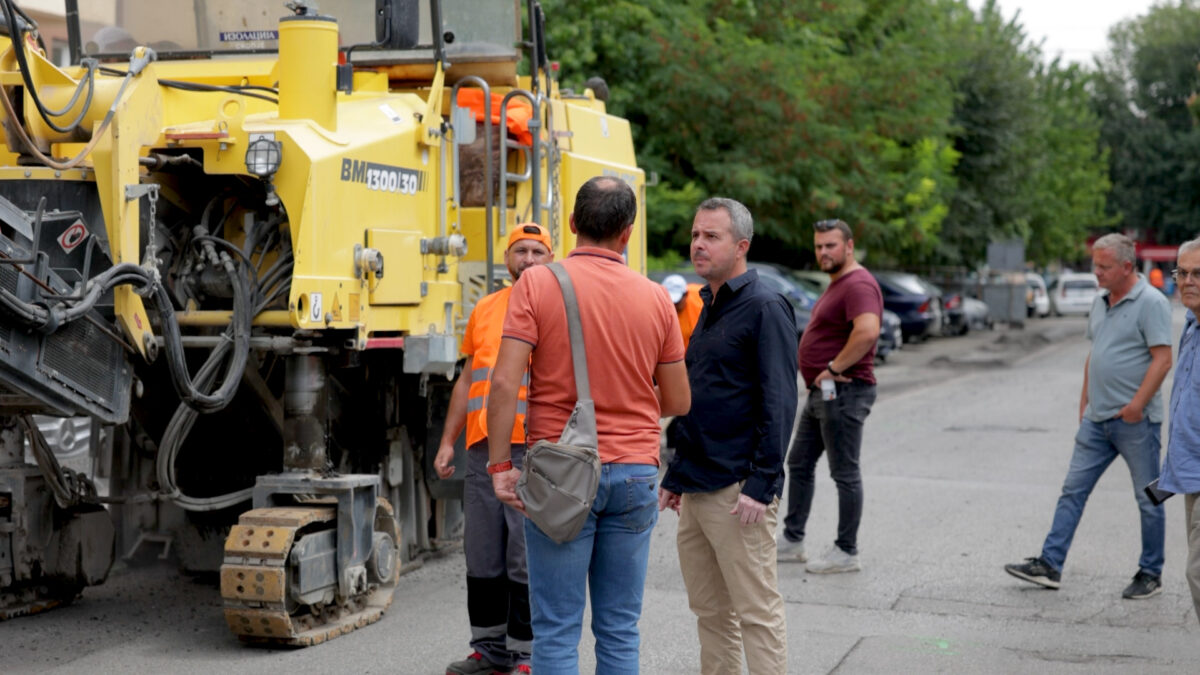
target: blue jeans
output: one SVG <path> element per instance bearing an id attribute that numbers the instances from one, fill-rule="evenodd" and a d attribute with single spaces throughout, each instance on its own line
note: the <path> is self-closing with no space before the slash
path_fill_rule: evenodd
<path id="1" fill-rule="evenodd" d="M 1117 418 L 1098 423 L 1084 418 L 1075 439 L 1075 445 L 1069 468 L 1056 509 L 1051 529 L 1044 542 L 1042 553 L 1043 560 L 1057 570 L 1061 570 L 1088 497 L 1101 476 L 1119 454 L 1129 467 L 1140 515 L 1142 548 L 1138 564 L 1140 570 L 1156 576 L 1161 574 L 1164 558 L 1164 538 L 1165 520 L 1163 506 L 1154 506 L 1144 492 L 1143 487 L 1159 477 L 1160 457 L 1160 424 L 1144 420 L 1131 425 Z"/>
<path id="2" fill-rule="evenodd" d="M 577 539 L 557 545 L 530 520 L 525 521 L 526 548 L 534 641 L 532 671 L 548 675 L 569 675 L 578 673 L 578 648 L 588 587 L 590 591 L 597 674 L 638 673 L 640 636 L 638 630 L 652 529 L 657 520 L 656 466 L 643 464 L 604 464 L 595 501 L 590 514 Z"/>

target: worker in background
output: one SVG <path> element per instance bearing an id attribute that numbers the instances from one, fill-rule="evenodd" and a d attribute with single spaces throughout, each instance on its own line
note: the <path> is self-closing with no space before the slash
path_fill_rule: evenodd
<path id="1" fill-rule="evenodd" d="M 1164 291 L 1164 277 L 1162 269 L 1157 266 L 1153 266 L 1148 273 L 1148 281 L 1150 285 L 1160 291 Z"/>
<path id="2" fill-rule="evenodd" d="M 487 410 L 491 371 L 495 364 L 512 287 L 506 287 L 479 300 L 470 316 L 461 348 L 467 359 L 452 392 L 449 410 L 434 465 L 440 478 L 446 479 L 454 473 L 455 442 L 465 428 L 467 435 L 467 454 L 464 502 L 464 548 L 467 572 L 467 600 L 473 652 L 465 659 L 448 665 L 446 675 L 469 675 L 498 672 L 529 673 L 532 639 L 523 517 L 522 513 L 496 499 L 488 471 Z M 531 223 L 517 226 L 510 235 L 504 261 L 515 283 L 525 269 L 553 261 L 550 233 L 541 225 Z M 513 464 L 519 468 L 524 454 L 526 387 L 521 385 L 515 419 L 510 436 Z"/>
<path id="3" fill-rule="evenodd" d="M 699 291 L 703 287 L 699 284 L 688 284 L 683 276 L 676 274 L 672 274 L 663 279 L 661 283 L 668 293 L 675 306 L 680 326 L 685 348 L 686 349 L 703 308 L 703 303 Z"/>

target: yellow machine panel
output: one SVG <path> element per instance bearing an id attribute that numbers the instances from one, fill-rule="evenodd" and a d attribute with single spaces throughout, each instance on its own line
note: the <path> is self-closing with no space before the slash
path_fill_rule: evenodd
<path id="1" fill-rule="evenodd" d="M 370 302 L 374 305 L 390 305 L 419 304 L 422 299 L 421 261 L 420 246 L 421 232 L 371 229 L 367 233 L 367 246 L 381 251 L 385 259 L 388 263 L 399 267 L 399 273 L 386 274 L 377 280 L 367 279 L 370 290 Z"/>

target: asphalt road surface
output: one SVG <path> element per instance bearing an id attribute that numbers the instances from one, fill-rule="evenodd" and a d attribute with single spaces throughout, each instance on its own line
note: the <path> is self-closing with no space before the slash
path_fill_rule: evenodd
<path id="1" fill-rule="evenodd" d="M 1200 662 L 1200 630 L 1182 572 L 1186 551 L 1181 498 L 1168 501 L 1164 594 L 1145 601 L 1123 601 L 1119 594 L 1135 572 L 1139 549 L 1138 519 L 1128 472 L 1119 460 L 1101 480 L 1086 509 L 1058 591 L 1043 590 L 1007 576 L 1001 566 L 1039 553 L 1070 456 L 1083 363 L 1088 350 L 1081 319 L 1046 319 L 1022 331 L 986 333 L 907 347 L 879 369 L 880 397 L 868 421 L 863 454 L 866 505 L 860 537 L 861 573 L 842 575 L 806 575 L 802 565 L 781 565 L 780 582 L 787 604 L 790 673 L 1165 673 L 1194 672 Z M 0 624 L 0 672 L 95 673 L 359 673 L 442 674 L 445 664 L 469 653 L 462 551 L 452 547 L 401 579 L 391 610 L 378 624 L 304 651 L 241 646 L 225 629 L 214 579 L 181 577 L 168 562 L 118 568 L 105 586 L 90 589 L 72 606 Z M 680 574 L 674 541 L 677 517 L 667 512 L 655 530 L 642 621 L 642 672 L 671 674 L 698 673 L 698 641 Z M 836 493 L 822 460 L 808 536 L 810 550 L 824 549 L 836 535 Z M 580 650 L 583 672 L 595 669 L 586 623 Z"/>

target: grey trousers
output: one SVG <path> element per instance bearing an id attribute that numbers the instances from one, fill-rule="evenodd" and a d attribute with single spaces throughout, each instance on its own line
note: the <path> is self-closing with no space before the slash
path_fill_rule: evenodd
<path id="1" fill-rule="evenodd" d="M 1200 619 L 1200 493 L 1185 494 L 1185 503 L 1188 549 L 1188 554 L 1185 572 L 1193 599 L 1195 609 L 1198 619 Z"/>
<path id="2" fill-rule="evenodd" d="M 488 457 L 487 444 L 485 440 L 469 448 L 467 454 L 464 502 L 464 548 L 467 570 L 468 612 L 471 625 L 471 647 L 492 663 L 509 669 L 529 662 L 532 644 L 523 515 L 500 502 L 495 496 L 490 475 L 486 471 Z M 512 458 L 515 468 L 522 468 L 524 445 L 512 445 Z"/>

